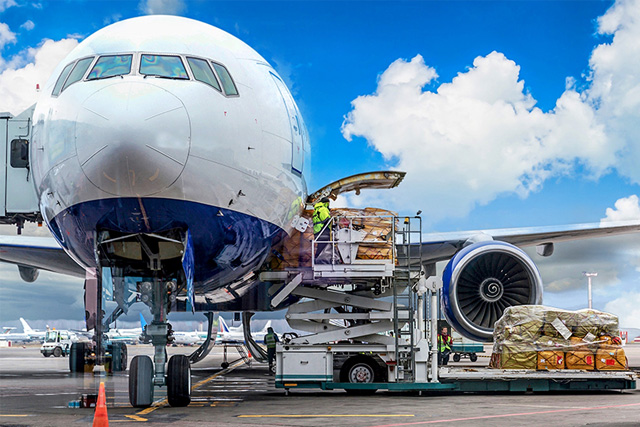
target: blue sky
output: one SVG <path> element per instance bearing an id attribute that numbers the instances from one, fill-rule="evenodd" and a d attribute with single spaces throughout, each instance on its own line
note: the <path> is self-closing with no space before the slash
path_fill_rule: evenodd
<path id="1" fill-rule="evenodd" d="M 0 0 L 0 111 L 11 110 L 34 100 L 35 69 L 53 68 L 72 45 L 108 23 L 148 13 L 178 14 L 213 24 L 244 40 L 272 63 L 290 87 L 309 128 L 314 153 L 309 191 L 350 174 L 381 169 L 405 169 L 408 173 L 406 183 L 392 192 L 342 199 L 341 203 L 386 207 L 405 213 L 424 212 L 426 232 L 599 222 L 602 218 L 633 219 L 637 213 L 640 173 L 632 166 L 640 157 L 639 130 L 640 82 L 634 56 L 640 57 L 640 3 L 636 1 L 577 1 L 273 2 L 149 0 L 137 1 L 45 1 Z M 573 308 L 579 286 L 585 284 L 580 272 L 597 267 L 604 271 L 597 289 L 597 305 L 600 309 L 622 297 L 640 303 L 640 246 L 631 239 L 588 242 L 595 251 L 586 253 L 581 263 L 563 264 L 576 247 L 560 245 L 553 261 L 539 259 L 551 304 Z"/>

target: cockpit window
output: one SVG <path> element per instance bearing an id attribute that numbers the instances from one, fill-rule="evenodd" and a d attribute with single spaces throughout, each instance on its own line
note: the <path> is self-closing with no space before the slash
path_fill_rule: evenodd
<path id="1" fill-rule="evenodd" d="M 226 95 L 238 95 L 238 92 L 234 82 L 226 68 L 222 65 L 214 62 L 211 63 L 219 76 Z"/>
<path id="2" fill-rule="evenodd" d="M 94 80 L 129 74 L 131 70 L 132 59 L 132 55 L 113 55 L 101 56 L 98 60 L 89 74 L 86 80 Z"/>
<path id="3" fill-rule="evenodd" d="M 62 90 L 63 91 L 69 86 L 74 83 L 81 80 L 86 72 L 88 68 L 93 60 L 93 56 L 89 58 L 86 58 L 79 61 L 76 64 L 63 87 Z"/>
<path id="4" fill-rule="evenodd" d="M 74 63 L 71 63 L 66 66 L 63 70 L 57 81 L 53 91 L 51 95 L 56 96 L 61 92 L 61 89 L 66 79 L 71 71 L 73 64 Z"/>
<path id="5" fill-rule="evenodd" d="M 150 76 L 175 79 L 183 79 L 188 80 L 189 78 L 181 58 L 177 56 L 157 55 L 150 55 L 146 54 L 141 56 L 140 74 Z"/>
<path id="6" fill-rule="evenodd" d="M 200 81 L 211 86 L 217 90 L 221 92 L 221 88 L 215 75 L 211 69 L 207 61 L 200 59 L 188 57 L 187 60 L 194 76 L 195 80 Z"/>

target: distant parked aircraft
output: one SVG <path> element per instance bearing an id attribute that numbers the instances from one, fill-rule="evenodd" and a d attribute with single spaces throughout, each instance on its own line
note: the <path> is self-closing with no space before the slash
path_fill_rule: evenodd
<path id="1" fill-rule="evenodd" d="M 118 341 L 127 343 L 132 344 L 136 344 L 140 341 L 140 337 L 144 328 L 147 324 L 144 318 L 140 312 L 140 328 L 120 329 L 116 328 L 114 329 L 110 329 L 107 333 L 107 335 L 111 341 Z"/>
<path id="2" fill-rule="evenodd" d="M 25 319 L 21 317 L 20 320 L 22 324 L 24 332 L 27 335 L 32 339 L 40 340 L 44 340 L 47 331 L 45 331 L 36 330 L 32 329 Z M 50 328 L 47 325 L 47 330 Z"/>
<path id="3" fill-rule="evenodd" d="M 3 331 L 0 335 L 0 341 L 15 341 L 22 342 L 29 341 L 32 339 L 25 333 L 10 332 L 16 328 L 12 327 L 3 327 Z"/>
<path id="4" fill-rule="evenodd" d="M 217 334 L 215 344 L 231 343 L 245 343 L 244 332 L 242 326 L 236 327 L 229 327 L 221 316 L 219 316 L 218 321 L 219 329 Z M 251 335 L 256 342 L 264 342 L 264 336 L 271 325 L 271 319 L 265 325 L 262 330 L 250 333 Z"/>

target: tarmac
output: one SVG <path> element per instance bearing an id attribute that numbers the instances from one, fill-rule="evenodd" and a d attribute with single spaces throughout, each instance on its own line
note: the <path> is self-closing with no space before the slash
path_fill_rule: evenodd
<path id="1" fill-rule="evenodd" d="M 92 425 L 94 409 L 68 408 L 69 401 L 79 400 L 82 394 L 96 394 L 101 381 L 106 385 L 109 423 L 113 425 L 162 425 L 189 426 L 213 425 L 220 426 L 374 426 L 378 427 L 435 425 L 490 426 L 640 426 L 640 378 L 636 390 L 599 392 L 513 393 L 432 393 L 420 396 L 416 393 L 379 392 L 371 396 L 351 396 L 342 391 L 296 390 L 287 395 L 283 390 L 274 388 L 274 382 L 265 365 L 253 361 L 250 366 L 239 360 L 234 350 L 229 350 L 230 367 L 224 370 L 220 367 L 223 357 L 223 349 L 217 346 L 206 359 L 192 367 L 192 403 L 186 408 L 168 407 L 163 389 L 156 389 L 154 406 L 146 409 L 132 408 L 128 401 L 128 371 L 111 375 L 73 374 L 68 372 L 68 358 L 43 358 L 37 346 L 18 347 L 0 348 L 0 426 L 55 426 Z M 625 349 L 631 368 L 640 374 L 640 344 L 628 344 Z M 452 366 L 482 367 L 488 364 L 488 352 L 473 364 L 464 359 Z M 136 354 L 152 354 L 152 346 L 129 346 L 129 361 Z M 168 354 L 192 353 L 193 347 L 171 347 Z"/>

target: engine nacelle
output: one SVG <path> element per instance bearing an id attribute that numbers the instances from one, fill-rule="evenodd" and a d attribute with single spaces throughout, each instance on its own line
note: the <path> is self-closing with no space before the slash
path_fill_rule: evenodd
<path id="1" fill-rule="evenodd" d="M 535 264 L 524 251 L 508 243 L 497 241 L 487 241 L 473 244 L 462 249 L 450 261 L 443 272 L 443 310 L 446 318 L 456 331 L 467 338 L 477 341 L 491 341 L 495 322 L 500 318 L 507 307 L 517 305 L 538 304 L 542 303 L 542 280 Z"/>
<path id="2" fill-rule="evenodd" d="M 18 268 L 21 278 L 26 282 L 31 283 L 35 281 L 38 277 L 39 275 L 39 270 L 35 268 L 19 265 Z"/>

